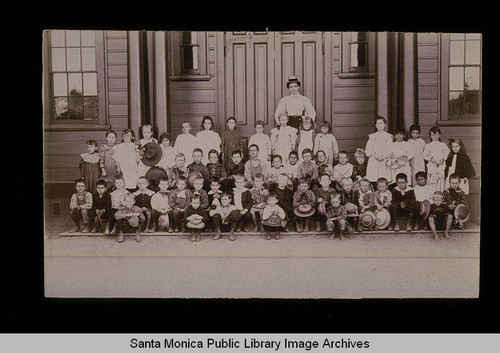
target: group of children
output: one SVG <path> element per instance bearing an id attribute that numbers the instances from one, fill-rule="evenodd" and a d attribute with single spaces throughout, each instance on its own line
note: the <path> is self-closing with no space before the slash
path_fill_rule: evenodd
<path id="1" fill-rule="evenodd" d="M 244 230 L 265 231 L 266 239 L 279 238 L 294 227 L 297 232 L 309 231 L 313 222 L 318 233 L 324 224 L 329 232 L 341 238 L 355 231 L 378 229 L 399 230 L 397 217 L 409 216 L 407 231 L 419 229 L 419 222 L 429 227 L 437 239 L 437 229 L 444 228 L 447 239 L 453 222 L 462 228 L 465 218 L 456 217 L 454 210 L 459 205 L 467 205 L 468 179 L 476 174 L 460 140 L 451 140 L 450 148 L 440 140 L 441 132 L 437 126 L 430 129 L 431 142 L 426 144 L 420 137 L 420 127 L 414 124 L 410 129 L 410 138 L 405 142 L 406 131 L 398 128 L 393 136 L 386 132 L 386 120 L 382 117 L 376 117 L 376 132 L 370 135 L 365 149 L 358 148 L 354 155 L 356 162 L 351 165 L 348 153 L 339 149 L 329 122 L 323 122 L 318 133 L 314 131 L 314 121 L 304 116 L 299 130 L 289 126 L 287 114 L 279 114 L 279 127 L 271 130 L 270 136 L 263 133 L 264 123 L 258 120 L 255 125 L 256 133 L 249 138 L 248 157 L 245 162 L 243 137 L 236 132 L 237 120 L 233 117 L 226 119 L 227 129 L 221 136 L 215 132 L 213 119 L 208 116 L 202 118 L 202 130 L 195 135 L 190 133 L 191 123 L 182 123 L 182 132 L 174 142 L 170 134 L 163 132 L 156 141 L 151 125 L 141 127 L 142 139 L 136 142 L 132 129 L 122 131 L 122 142 L 116 145 L 117 135 L 113 130 L 106 133 L 107 142 L 97 151 L 97 143 L 93 140 L 87 141 L 87 152 L 81 155 L 80 169 L 82 178 L 76 181 L 76 192 L 70 201 L 71 217 L 76 226 L 71 231 L 94 232 L 102 231 L 106 234 L 118 234 L 118 241 L 123 242 L 125 233 L 133 232 L 141 242 L 141 231 L 191 232 L 191 241 L 201 241 L 201 230 L 215 232 L 214 239 L 220 239 L 222 231 L 229 230 L 229 240 L 235 240 L 235 233 Z M 153 168 L 163 172 L 158 179 L 148 178 Z"/>

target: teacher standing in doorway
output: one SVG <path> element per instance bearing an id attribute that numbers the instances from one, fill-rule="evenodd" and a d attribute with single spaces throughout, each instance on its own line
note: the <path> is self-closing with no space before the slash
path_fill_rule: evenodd
<path id="1" fill-rule="evenodd" d="M 299 90 L 301 83 L 296 76 L 290 76 L 286 85 L 287 89 L 290 91 L 290 95 L 281 98 L 275 112 L 275 119 L 278 125 L 279 123 L 279 115 L 283 113 L 287 113 L 289 120 L 288 125 L 298 129 L 304 116 L 310 117 L 315 122 L 316 112 L 309 98 L 304 96 L 299 93 Z"/>

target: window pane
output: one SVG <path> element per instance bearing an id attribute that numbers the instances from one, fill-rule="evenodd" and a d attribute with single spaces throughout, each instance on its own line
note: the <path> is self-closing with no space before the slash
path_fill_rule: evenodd
<path id="1" fill-rule="evenodd" d="M 197 70 L 198 68 L 198 47 L 184 46 L 186 47 L 182 47 L 183 54 L 182 57 L 183 61 L 183 65 L 182 66 L 184 70 Z"/>
<path id="2" fill-rule="evenodd" d="M 87 30 L 81 32 L 81 36 L 82 46 L 95 46 L 95 31 L 91 31 Z"/>
<path id="3" fill-rule="evenodd" d="M 56 96 L 67 96 L 68 94 L 67 78 L 67 74 L 63 73 L 56 73 L 54 74 L 53 75 L 53 95 Z"/>
<path id="4" fill-rule="evenodd" d="M 66 31 L 66 46 L 69 47 L 78 47 L 81 45 L 80 42 L 80 31 L 70 30 L 68 31 Z"/>
<path id="5" fill-rule="evenodd" d="M 85 71 L 93 71 L 96 69 L 95 60 L 95 48 L 82 48 L 82 70 Z"/>
<path id="6" fill-rule="evenodd" d="M 450 67 L 449 70 L 449 89 L 451 90 L 455 90 L 455 91 L 464 89 L 464 68 L 462 67 Z"/>
<path id="7" fill-rule="evenodd" d="M 98 114 L 98 99 L 97 95 L 92 97 L 84 97 L 84 120 L 97 120 Z"/>
<path id="8" fill-rule="evenodd" d="M 51 50 L 52 54 L 51 58 L 52 62 L 52 71 L 66 71 L 66 55 L 65 48 L 52 48 Z"/>
<path id="9" fill-rule="evenodd" d="M 68 119 L 68 98 L 66 97 L 56 97 L 55 100 L 55 111 L 56 119 L 59 120 Z"/>
<path id="10" fill-rule="evenodd" d="M 448 111 L 449 119 L 457 119 L 461 116 L 463 115 L 464 97 L 463 92 L 450 92 L 449 99 Z"/>
<path id="11" fill-rule="evenodd" d="M 464 63 L 464 42 L 462 41 L 451 41 L 450 44 L 450 64 L 453 65 L 463 65 Z"/>
<path id="12" fill-rule="evenodd" d="M 472 118 L 477 116 L 480 112 L 480 92 L 476 91 L 467 91 L 465 92 L 464 93 L 464 108 L 465 118 Z"/>
<path id="13" fill-rule="evenodd" d="M 480 63 L 481 56 L 480 47 L 480 41 L 479 41 L 473 40 L 475 41 L 466 41 L 466 64 L 471 65 L 479 65 Z"/>
<path id="14" fill-rule="evenodd" d="M 95 73 L 84 73 L 83 76 L 83 88 L 84 88 L 83 92 L 85 96 L 96 96 L 97 94 L 97 74 Z"/>
<path id="15" fill-rule="evenodd" d="M 351 53 L 350 57 L 351 65 L 352 68 L 361 67 L 365 67 L 366 65 L 366 45 L 364 44 L 350 44 L 351 48 Z"/>
<path id="16" fill-rule="evenodd" d="M 464 33 L 451 33 L 450 36 L 450 40 L 464 40 L 465 38 L 465 37 Z"/>
<path id="17" fill-rule="evenodd" d="M 81 63 L 80 52 L 80 48 L 67 48 L 67 65 L 68 71 L 81 71 Z"/>
<path id="18" fill-rule="evenodd" d="M 65 31 L 61 30 L 53 30 L 55 31 L 51 31 L 51 46 L 54 47 L 64 47 L 65 45 Z"/>
<path id="19" fill-rule="evenodd" d="M 480 72 L 479 67 L 474 66 L 472 67 L 465 67 L 465 78 L 464 89 L 467 90 L 479 90 L 480 88 L 479 80 L 480 78 Z"/>
<path id="20" fill-rule="evenodd" d="M 76 120 L 83 120 L 83 97 L 79 96 L 70 96 L 69 99 L 69 119 Z"/>
<path id="21" fill-rule="evenodd" d="M 72 96 L 82 96 L 82 74 L 78 73 L 76 74 L 69 74 L 69 91 L 70 91 L 69 95 Z"/>

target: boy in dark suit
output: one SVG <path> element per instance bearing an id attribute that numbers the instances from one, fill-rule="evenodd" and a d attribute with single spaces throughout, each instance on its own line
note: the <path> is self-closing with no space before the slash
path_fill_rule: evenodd
<path id="1" fill-rule="evenodd" d="M 92 207 L 89 211 L 89 221 L 92 225 L 91 230 L 92 233 L 95 233 L 99 231 L 104 231 L 104 229 L 102 221 L 108 219 L 109 217 L 111 206 L 111 196 L 107 189 L 107 182 L 104 180 L 98 180 L 96 183 L 96 192 L 92 196 Z"/>
<path id="2" fill-rule="evenodd" d="M 394 229 L 394 231 L 399 231 L 399 226 L 397 222 L 397 217 L 403 215 L 410 217 L 406 230 L 411 232 L 412 228 L 418 230 L 419 203 L 416 200 L 414 192 L 407 184 L 407 175 L 404 173 L 398 173 L 396 176 L 396 186 L 392 191 L 392 202 L 390 208 L 391 219 L 390 224 Z"/>

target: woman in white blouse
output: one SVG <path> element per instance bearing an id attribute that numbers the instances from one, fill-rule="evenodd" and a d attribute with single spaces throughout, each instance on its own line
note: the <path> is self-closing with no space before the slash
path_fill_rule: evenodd
<path id="1" fill-rule="evenodd" d="M 302 120 L 302 116 L 310 117 L 313 122 L 315 122 L 316 112 L 309 99 L 298 92 L 301 85 L 301 83 L 296 76 L 290 76 L 286 84 L 287 88 L 290 92 L 290 95 L 281 98 L 275 112 L 275 120 L 279 126 L 279 114 L 285 113 L 289 116 L 289 121 L 288 125 L 298 129 Z"/>

